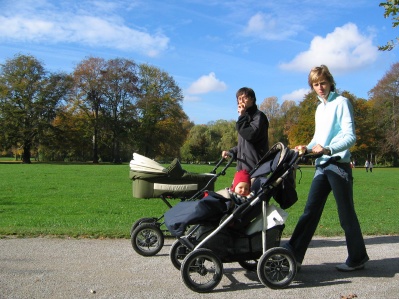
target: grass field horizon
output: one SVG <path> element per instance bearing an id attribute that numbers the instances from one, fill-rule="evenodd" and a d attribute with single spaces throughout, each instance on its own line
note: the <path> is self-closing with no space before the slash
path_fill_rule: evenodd
<path id="1" fill-rule="evenodd" d="M 160 199 L 136 199 L 132 197 L 132 182 L 129 178 L 129 165 L 56 163 L 37 163 L 27 164 L 0 162 L 0 237 L 28 237 L 45 236 L 99 238 L 129 238 L 131 225 L 136 220 L 143 217 L 159 217 L 168 209 Z M 398 186 L 399 168 L 375 168 L 373 173 L 366 173 L 365 168 L 354 168 L 354 186 L 355 206 L 364 235 L 394 235 L 399 234 L 398 202 L 399 198 Z M 284 236 L 290 235 L 303 209 L 314 171 L 313 167 L 302 167 L 297 173 L 297 191 L 299 199 L 295 205 L 287 210 L 289 215 L 284 232 Z M 343 235 L 339 222 L 334 199 L 331 195 L 328 200 L 316 233 L 319 236 L 338 236 Z M 219 177 L 215 185 L 215 191 L 230 186 L 235 169 L 231 166 L 225 176 Z M 182 165 L 185 170 L 197 173 L 211 172 L 213 165 Z M 172 205 L 180 201 L 173 199 Z"/>

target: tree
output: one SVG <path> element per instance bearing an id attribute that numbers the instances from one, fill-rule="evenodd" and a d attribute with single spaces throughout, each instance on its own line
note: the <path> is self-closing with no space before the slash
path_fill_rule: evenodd
<path id="1" fill-rule="evenodd" d="M 373 105 L 373 112 L 375 115 L 375 120 L 382 138 L 379 141 L 378 147 L 381 154 L 390 157 L 392 165 L 396 166 L 398 165 L 399 145 L 399 135 L 398 131 L 399 119 L 399 63 L 394 63 L 391 68 L 369 93 L 370 99 Z"/>
<path id="2" fill-rule="evenodd" d="M 377 147 L 377 141 L 378 135 L 376 123 L 374 117 L 372 110 L 372 104 L 368 101 L 364 99 L 358 98 L 354 95 L 347 91 L 343 91 L 341 94 L 348 99 L 349 99 L 352 104 L 354 112 L 355 127 L 356 133 L 356 143 L 351 149 L 352 158 L 359 163 L 363 163 L 367 159 L 371 160 L 371 154 L 376 153 Z"/>
<path id="3" fill-rule="evenodd" d="M 66 75 L 61 73 L 55 74 L 47 73 L 41 63 L 32 56 L 26 55 L 17 55 L 12 59 L 8 60 L 1 66 L 0 81 L 0 129 L 1 133 L 0 137 L 3 147 L 20 146 L 23 150 L 22 159 L 23 163 L 30 163 L 31 151 L 35 145 L 40 139 L 40 135 L 51 126 L 51 122 L 55 118 L 58 104 L 60 101 L 65 99 L 71 86 L 71 79 Z"/>
<path id="4" fill-rule="evenodd" d="M 295 101 L 290 100 L 286 100 L 281 104 L 280 108 L 280 112 L 281 116 L 277 125 L 279 129 L 279 141 L 289 146 L 296 146 L 290 144 L 288 139 L 287 132 L 289 132 L 292 124 L 296 123 L 296 119 L 298 110 L 298 108 L 296 105 Z"/>
<path id="5" fill-rule="evenodd" d="M 98 141 L 100 124 L 100 109 L 104 103 L 103 88 L 104 75 L 106 71 L 106 64 L 105 60 L 101 58 L 89 57 L 77 65 L 73 73 L 76 93 L 76 101 L 78 101 L 81 109 L 83 109 L 89 117 L 92 127 L 92 146 L 93 144 L 92 153 L 93 157 L 92 158 L 93 163 L 99 163 Z"/>
<path id="6" fill-rule="evenodd" d="M 206 125 L 196 125 L 192 127 L 187 138 L 185 142 L 184 147 L 188 153 L 186 153 L 186 160 L 193 160 L 197 162 L 204 161 L 209 161 L 210 159 L 211 139 L 209 127 Z"/>
<path id="7" fill-rule="evenodd" d="M 127 144 L 128 134 L 132 129 L 137 128 L 137 116 L 135 108 L 135 103 L 138 92 L 138 73 L 137 66 L 132 60 L 122 59 L 113 59 L 106 62 L 105 68 L 103 72 L 104 75 L 102 88 L 104 97 L 104 114 L 106 127 L 109 128 L 111 135 L 111 159 L 114 163 L 121 161 L 121 144 Z"/>
<path id="8" fill-rule="evenodd" d="M 384 8 L 385 9 L 384 16 L 386 18 L 388 18 L 392 16 L 392 27 L 394 28 L 398 26 L 399 24 L 399 0 L 386 0 L 386 2 L 383 2 L 379 4 L 379 6 Z M 395 41 L 392 40 L 387 42 L 387 44 L 383 46 L 379 46 L 378 49 L 382 51 L 389 51 L 393 49 L 396 45 Z M 399 41 L 399 38 L 396 38 L 396 41 Z"/>
<path id="9" fill-rule="evenodd" d="M 278 142 L 282 142 L 283 136 L 283 128 L 279 124 L 282 117 L 280 105 L 277 97 L 269 97 L 264 99 L 264 101 L 260 105 L 260 110 L 265 113 L 268 119 L 269 123 L 268 136 L 269 142 L 269 146 L 270 146 Z"/>
<path id="10" fill-rule="evenodd" d="M 53 161 L 89 161 L 92 157 L 92 129 L 88 115 L 73 102 L 60 108 L 53 122 L 54 129 L 46 134 L 40 145 L 40 153 L 42 158 Z"/>
<path id="11" fill-rule="evenodd" d="M 170 75 L 156 67 L 145 64 L 139 65 L 139 93 L 136 107 L 139 121 L 139 126 L 137 131 L 133 133 L 135 139 L 139 140 L 139 149 L 145 156 L 152 157 L 160 156 L 165 157 L 178 156 L 182 145 L 188 134 L 186 123 L 188 119 L 181 106 L 183 99 L 182 91 L 181 90 Z"/>
<path id="12" fill-rule="evenodd" d="M 235 127 L 236 121 L 232 120 L 231 121 L 221 120 L 216 120 L 218 121 L 208 123 L 208 127 L 210 132 L 210 139 L 209 152 L 208 150 L 209 155 L 208 160 L 219 160 L 221 157 L 221 152 L 224 150 L 228 150 L 237 145 L 237 141 L 238 135 Z"/>
<path id="13" fill-rule="evenodd" d="M 315 121 L 314 117 L 317 106 L 319 102 L 316 93 L 313 91 L 305 95 L 304 100 L 300 103 L 298 107 L 292 107 L 293 111 L 290 110 L 290 114 L 294 116 L 292 122 L 286 128 L 290 128 L 285 132 L 288 138 L 289 145 L 294 146 L 302 144 L 307 144 L 312 138 L 314 133 L 315 127 Z"/>

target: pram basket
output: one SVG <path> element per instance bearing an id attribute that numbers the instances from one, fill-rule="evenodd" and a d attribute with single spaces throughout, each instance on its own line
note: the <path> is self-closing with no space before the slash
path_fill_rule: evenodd
<path id="1" fill-rule="evenodd" d="M 211 183 L 206 187 L 210 190 L 213 190 L 214 186 L 211 180 L 215 175 L 214 173 L 191 173 L 184 170 L 183 169 L 178 159 L 174 159 L 170 166 L 166 168 L 154 161 L 148 158 L 135 153 L 130 163 L 130 170 L 129 177 L 132 181 L 133 198 L 158 198 L 162 196 L 176 198 L 188 198 L 194 195 L 199 190 L 203 188 L 211 181 Z"/>

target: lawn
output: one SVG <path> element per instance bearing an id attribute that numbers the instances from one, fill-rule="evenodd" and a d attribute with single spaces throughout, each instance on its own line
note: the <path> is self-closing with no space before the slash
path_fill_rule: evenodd
<path id="1" fill-rule="evenodd" d="M 129 179 L 129 165 L 56 164 L 34 163 L 29 165 L 17 163 L 0 163 L 0 236 L 16 236 L 20 237 L 44 235 L 99 238 L 103 237 L 116 238 L 129 238 L 131 225 L 137 218 L 160 216 L 168 209 L 160 199 L 136 199 L 132 197 L 132 183 Z M 399 175 L 399 169 L 391 168 L 375 168 L 373 173 L 366 173 L 364 168 L 355 168 L 354 172 L 355 204 L 364 235 L 387 234 L 399 234 L 399 186 L 397 182 Z M 310 167 L 301 167 L 301 172 L 297 172 L 297 189 L 299 201 L 287 211 L 289 215 L 283 235 L 290 235 L 303 209 L 314 170 Z M 336 210 L 334 198 L 330 196 L 316 234 L 323 236 L 342 235 Z M 230 186 L 235 169 L 229 168 L 225 176 L 218 177 L 215 190 Z M 186 170 L 199 173 L 209 172 L 213 169 L 213 165 L 182 165 Z M 172 204 L 178 203 L 179 199 L 173 199 Z"/>

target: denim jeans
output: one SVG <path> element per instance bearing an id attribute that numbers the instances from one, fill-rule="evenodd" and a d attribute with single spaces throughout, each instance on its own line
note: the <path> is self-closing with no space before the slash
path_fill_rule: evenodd
<path id="1" fill-rule="evenodd" d="M 361 230 L 355 210 L 353 200 L 353 183 L 352 170 L 349 163 L 332 163 L 325 166 L 316 166 L 315 174 L 312 182 L 304 212 L 300 218 L 289 241 L 285 246 L 292 251 L 297 261 L 302 263 L 309 244 L 315 232 L 322 214 L 328 196 L 332 190 L 336 201 L 340 223 L 345 233 L 346 242 L 348 253 L 346 264 L 351 267 L 359 265 L 369 260 L 366 250 L 364 241 Z"/>

